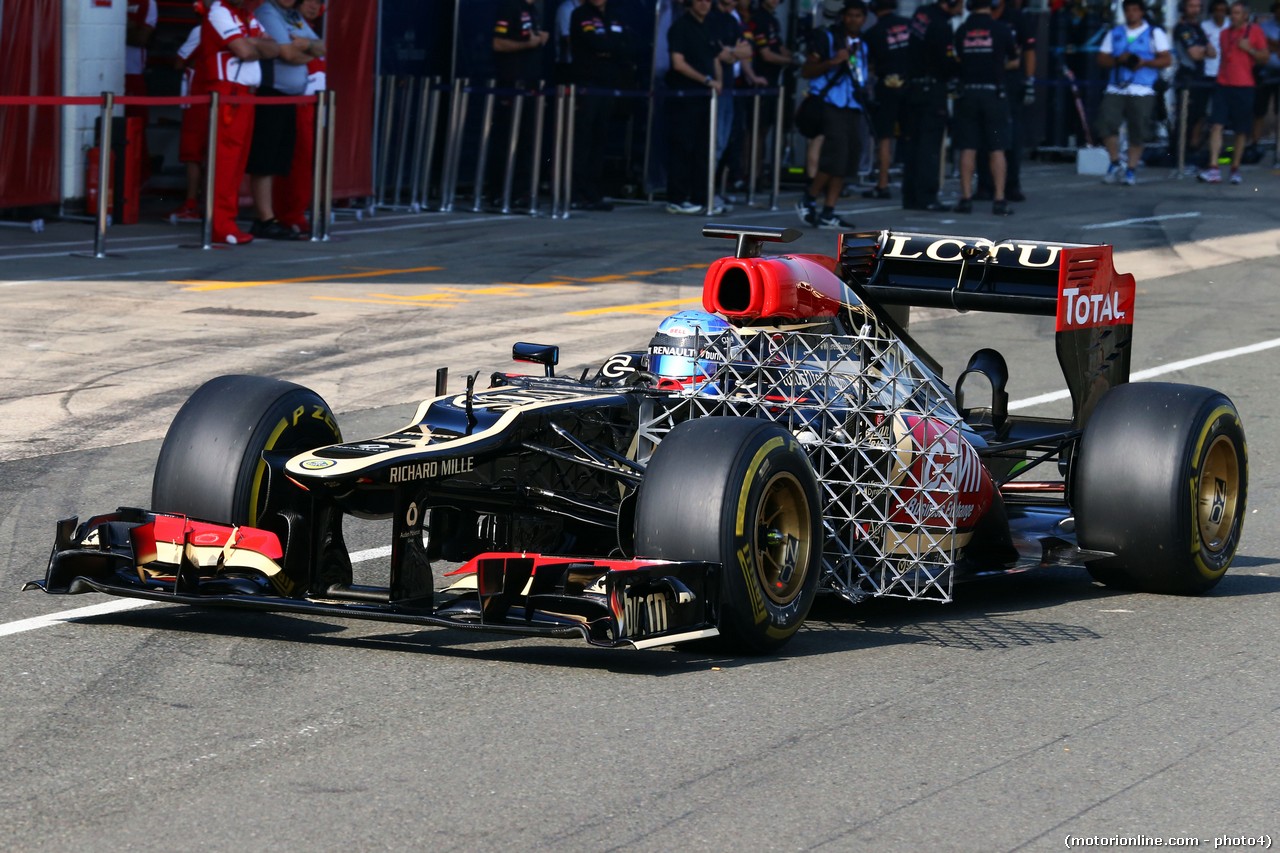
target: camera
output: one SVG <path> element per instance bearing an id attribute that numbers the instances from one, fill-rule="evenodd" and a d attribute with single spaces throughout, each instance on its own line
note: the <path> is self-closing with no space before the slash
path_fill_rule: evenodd
<path id="1" fill-rule="evenodd" d="M 1134 54 L 1128 53 L 1124 61 L 1125 66 L 1130 70 L 1137 70 L 1140 66 L 1142 62 L 1142 58 Z"/>

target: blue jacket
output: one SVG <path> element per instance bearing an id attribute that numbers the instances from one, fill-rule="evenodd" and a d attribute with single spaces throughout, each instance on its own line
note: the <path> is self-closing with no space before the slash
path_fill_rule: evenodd
<path id="1" fill-rule="evenodd" d="M 1155 27 L 1149 25 L 1136 37 L 1130 41 L 1126 25 L 1117 25 L 1113 30 L 1111 36 L 1112 55 L 1115 57 L 1127 52 L 1148 60 L 1154 59 L 1156 55 L 1153 35 Z M 1119 86 L 1133 85 L 1153 87 L 1159 76 L 1159 70 L 1151 67 L 1144 67 L 1134 70 L 1118 65 L 1112 68 L 1110 83 Z"/>
<path id="2" fill-rule="evenodd" d="M 840 108 L 864 109 L 855 96 L 855 90 L 867 85 L 869 56 L 866 42 L 859 37 L 850 50 L 849 62 L 809 81 L 809 93 L 818 96 L 836 74 L 835 82 L 827 92 L 825 102 Z M 837 52 L 835 34 L 831 28 L 825 31 L 826 41 L 826 50 L 823 58 L 830 58 Z M 840 37 L 844 38 L 844 32 L 841 26 Z"/>

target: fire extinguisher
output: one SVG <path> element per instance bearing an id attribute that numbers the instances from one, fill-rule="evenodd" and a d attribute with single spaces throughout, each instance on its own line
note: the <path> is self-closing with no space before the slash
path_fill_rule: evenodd
<path id="1" fill-rule="evenodd" d="M 90 215 L 96 215 L 98 207 L 98 195 L 99 161 L 100 155 L 99 148 L 95 146 L 87 149 L 85 182 L 86 192 L 86 212 Z M 107 208 L 109 212 L 113 209 L 114 200 L 113 193 L 113 176 L 110 169 L 108 175 L 107 200 Z"/>

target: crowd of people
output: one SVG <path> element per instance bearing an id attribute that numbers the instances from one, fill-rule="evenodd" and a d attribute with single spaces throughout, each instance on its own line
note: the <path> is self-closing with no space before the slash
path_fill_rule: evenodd
<path id="1" fill-rule="evenodd" d="M 1272 3 L 1269 19 L 1254 23 L 1246 3 L 1212 0 L 1208 17 L 1202 20 L 1203 0 L 1183 0 L 1173 38 L 1177 67 L 1174 83 L 1180 99 L 1187 103 L 1187 115 L 1178 132 L 1193 161 L 1192 170 L 1201 168 L 1194 161 L 1203 161 L 1198 180 L 1218 184 L 1224 179 L 1218 163 L 1227 130 L 1234 134 L 1227 181 L 1235 185 L 1243 182 L 1239 169 L 1250 140 L 1261 138 L 1264 118 L 1277 106 L 1277 91 L 1280 87 L 1280 2 Z"/>
<path id="2" fill-rule="evenodd" d="M 1021 10 L 1023 0 L 933 0 L 904 17 L 893 0 L 842 0 L 824 24 L 808 31 L 803 46 L 789 47 L 778 19 L 780 0 L 680 0 L 665 35 L 668 54 L 661 107 L 666 126 L 666 211 L 675 214 L 720 214 L 727 204 L 720 194 L 708 199 L 707 186 L 737 188 L 772 137 L 775 100 L 765 97 L 756 127 L 749 123 L 744 101 L 729 96 L 734 88 L 768 89 L 785 83 L 784 72 L 794 68 L 804 82 L 810 123 L 805 185 L 796 213 L 812 228 L 848 228 L 835 209 L 850 180 L 869 172 L 876 182 L 861 195 L 874 200 L 891 200 L 890 171 L 901 164 L 901 202 L 904 209 L 971 214 L 977 201 L 991 201 L 991 214 L 1007 217 L 1024 197 L 1020 169 L 1027 111 L 1037 101 L 1035 36 Z M 1183 0 L 1172 36 L 1151 21 L 1143 0 L 1121 0 L 1123 21 L 1101 32 L 1096 63 L 1107 73 L 1106 88 L 1093 123 L 1110 156 L 1104 182 L 1132 185 L 1169 80 L 1186 102 L 1186 118 L 1176 127 L 1206 183 L 1224 180 L 1217 164 L 1226 132 L 1234 133 L 1228 182 L 1240 183 L 1239 165 L 1250 138 L 1257 139 L 1280 90 L 1280 0 L 1267 20 L 1254 23 L 1243 0 Z M 544 31 L 539 0 L 500 0 L 492 29 L 493 64 L 499 95 L 492 138 L 506 141 L 513 133 L 520 151 L 533 150 L 532 121 L 512 108 L 516 94 L 544 83 L 543 48 L 554 49 L 553 81 L 577 84 L 572 207 L 586 210 L 611 211 L 605 162 L 616 134 L 619 100 L 612 92 L 642 88 L 636 72 L 647 51 L 623 0 L 556 0 L 553 32 Z M 240 245 L 256 238 L 293 239 L 306 232 L 310 201 L 314 107 L 309 104 L 224 104 L 220 106 L 212 226 L 214 241 Z M 320 0 L 264 0 L 250 13 L 251 0 L 205 0 L 201 20 L 178 53 L 190 94 L 305 95 L 324 89 Z M 198 220 L 202 165 L 206 160 L 207 110 L 185 110 L 179 158 L 186 164 L 189 191 L 176 220 Z M 147 37 L 155 24 L 155 0 L 133 0 L 129 8 L 129 92 L 136 91 Z M 527 187 L 529 162 L 491 157 L 485 179 L 490 190 L 505 182 Z M 952 207 L 939 197 L 948 128 L 960 175 L 959 199 Z M 239 185 L 248 173 L 255 219 L 247 232 L 237 225 Z M 714 120 L 708 108 L 707 89 L 719 95 Z M 706 147 L 713 119 L 716 125 L 714 160 Z"/>
<path id="3" fill-rule="evenodd" d="M 255 239 L 298 240 L 308 232 L 307 213 L 311 205 L 314 146 L 314 103 L 247 104 L 222 101 L 218 108 L 211 227 L 214 243 L 243 246 Z M 325 89 L 325 45 L 318 33 L 323 6 L 320 0 L 264 0 L 251 12 L 244 0 L 209 0 L 195 3 L 200 20 L 177 52 L 177 65 L 183 72 L 183 94 L 231 96 L 298 96 L 314 94 Z M 207 156 L 210 111 L 199 106 L 184 109 L 178 156 L 186 168 L 186 199 L 171 218 L 175 221 L 199 221 L 204 216 L 198 200 Z M 131 50 L 143 51 L 155 24 L 155 0 L 137 0 L 129 6 L 129 23 L 126 35 Z M 248 174 L 254 218 L 248 232 L 238 226 L 240 186 Z M 139 77 L 131 93 L 146 94 Z M 146 61 L 142 53 L 134 64 L 140 69 Z"/>

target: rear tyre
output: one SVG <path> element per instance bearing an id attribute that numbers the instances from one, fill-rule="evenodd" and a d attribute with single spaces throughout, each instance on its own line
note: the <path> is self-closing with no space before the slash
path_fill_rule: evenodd
<path id="1" fill-rule="evenodd" d="M 1117 556 L 1087 564 L 1092 577 L 1112 587 L 1159 593 L 1198 594 L 1210 590 L 1224 575 L 1239 545 L 1246 502 L 1248 473 L 1246 442 L 1238 412 L 1227 397 L 1210 389 L 1167 382 L 1118 385 L 1103 397 L 1090 418 L 1081 441 L 1074 479 L 1074 500 L 1078 540 L 1083 548 L 1113 552 Z"/>
<path id="2" fill-rule="evenodd" d="M 342 441 L 341 434 L 332 411 L 320 396 L 305 387 L 272 378 L 246 375 L 231 375 L 214 378 L 197 389 L 177 413 L 162 444 L 153 479 L 152 508 L 159 511 L 178 513 L 214 522 L 278 529 L 277 513 L 289 506 L 289 497 L 294 488 L 283 482 L 271 483 L 263 452 L 301 451 Z"/>
<path id="3" fill-rule="evenodd" d="M 681 561 L 694 560 L 722 564 L 718 627 L 729 648 L 736 652 L 765 653 L 777 650 L 800 628 L 812 605 L 820 579 L 822 546 L 821 507 L 816 477 L 799 443 L 786 430 L 769 422 L 752 418 L 708 417 L 680 423 L 662 441 L 650 460 L 636 501 L 635 542 L 637 556 Z"/>

